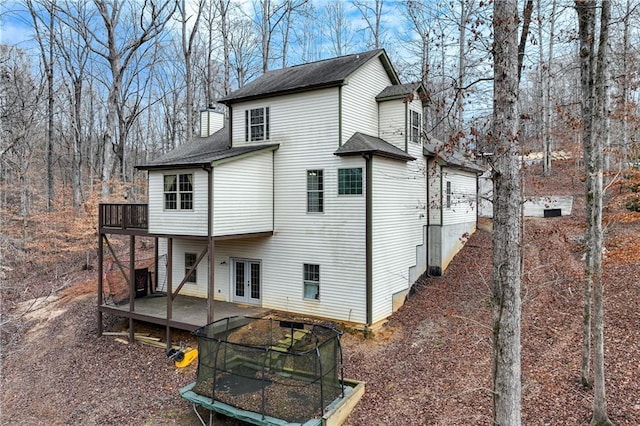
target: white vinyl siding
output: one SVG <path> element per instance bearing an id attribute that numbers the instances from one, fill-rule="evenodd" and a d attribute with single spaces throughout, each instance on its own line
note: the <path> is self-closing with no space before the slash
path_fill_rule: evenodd
<path id="1" fill-rule="evenodd" d="M 148 178 L 149 182 L 148 193 L 149 229 L 150 233 L 162 234 L 207 236 L 207 182 L 208 176 L 207 172 L 201 169 L 192 170 L 181 170 L 177 173 L 169 171 L 149 171 Z M 164 175 L 193 174 L 193 210 L 173 210 L 164 208 Z"/>
<path id="2" fill-rule="evenodd" d="M 175 292 L 179 285 L 186 275 L 187 267 L 185 263 L 186 258 L 185 253 L 191 253 L 197 256 L 207 247 L 206 241 L 202 241 L 179 238 L 173 238 L 173 246 L 172 291 Z M 207 298 L 208 284 L 208 264 L 207 257 L 204 257 L 196 269 L 196 282 L 187 282 L 182 288 L 179 294 L 181 295 Z M 166 271 L 163 273 L 159 274 L 160 291 L 168 291 Z M 165 239 L 164 242 L 159 248 L 160 255 L 165 254 L 164 258 L 166 259 L 167 243 Z M 165 261 L 162 266 L 158 265 L 160 270 L 164 269 Z"/>
<path id="3" fill-rule="evenodd" d="M 383 89 L 392 84 L 379 58 L 374 58 L 364 65 L 347 80 L 347 84 L 342 87 L 342 110 L 343 114 L 342 127 L 343 133 L 342 138 L 343 144 L 356 132 L 361 132 L 368 135 L 379 136 L 378 121 L 378 105 L 375 98 Z"/>
<path id="4" fill-rule="evenodd" d="M 363 323 L 366 319 L 365 276 L 365 196 L 353 197 L 338 196 L 337 172 L 338 168 L 365 167 L 362 157 L 339 157 L 333 154 L 338 148 L 338 88 L 330 88 L 310 92 L 280 96 L 269 99 L 270 113 L 270 142 L 280 144 L 274 155 L 274 236 L 256 239 L 216 241 L 216 259 L 218 264 L 226 257 L 260 259 L 262 268 L 262 307 L 304 314 Z M 323 214 L 307 214 L 307 170 L 323 169 Z M 304 299 L 302 268 L 304 263 L 321 265 L 321 301 Z M 245 102 L 233 105 L 233 146 L 247 145 L 244 139 L 244 115 L 238 116 L 237 111 L 259 106 L 261 102 Z M 365 102 L 376 103 L 374 97 Z M 219 282 L 216 274 L 216 293 Z M 228 277 L 227 288 L 223 292 L 229 293 Z"/>
<path id="5" fill-rule="evenodd" d="M 448 167 L 442 167 L 443 191 L 443 204 L 445 207 L 443 211 L 443 224 L 447 225 L 471 222 L 476 223 L 477 207 L 477 196 L 476 175 L 472 173 L 466 172 Z M 447 182 L 450 183 L 451 192 L 450 199 L 450 207 L 446 206 L 446 195 Z"/>
<path id="6" fill-rule="evenodd" d="M 413 283 L 409 281 L 410 268 L 419 263 L 416 258 L 417 248 L 424 244 L 424 226 L 426 226 L 426 181 L 424 173 L 423 157 L 407 163 L 378 157 L 373 157 L 373 313 L 373 322 L 379 321 L 392 313 L 392 294 L 407 289 Z"/>
<path id="7" fill-rule="evenodd" d="M 407 130 L 406 119 L 406 113 L 407 105 L 400 99 L 385 101 L 379 103 L 379 115 L 380 119 L 379 128 L 379 137 L 387 142 L 404 151 L 406 147 L 406 134 Z"/>
<path id="8" fill-rule="evenodd" d="M 213 232 L 213 236 L 234 235 L 248 233 L 267 232 L 273 230 L 273 151 L 266 151 L 220 165 L 214 166 L 213 173 Z"/>
<path id="9" fill-rule="evenodd" d="M 338 88 L 330 88 L 305 93 L 274 97 L 269 99 L 269 140 L 265 142 L 257 142 L 245 141 L 245 110 L 265 106 L 264 100 L 244 102 L 233 104 L 231 117 L 232 143 L 233 147 L 246 146 L 252 146 L 263 143 L 277 143 L 282 145 L 294 141 L 299 144 L 302 138 L 320 137 L 320 139 L 331 138 L 334 142 L 334 150 L 338 148 L 337 126 L 338 114 Z M 327 116 L 332 116 L 332 120 L 324 120 Z"/>

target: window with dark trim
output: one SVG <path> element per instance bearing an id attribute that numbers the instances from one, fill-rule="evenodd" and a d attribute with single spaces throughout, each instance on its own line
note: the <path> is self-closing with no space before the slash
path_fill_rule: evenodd
<path id="1" fill-rule="evenodd" d="M 452 188 L 451 182 L 447 180 L 446 185 L 446 208 L 451 208 Z"/>
<path id="2" fill-rule="evenodd" d="M 346 168 L 344 169 L 338 169 L 338 195 L 362 195 L 362 168 Z"/>
<path id="3" fill-rule="evenodd" d="M 256 108 L 245 110 L 245 141 L 261 141 L 270 139 L 269 130 L 269 107 L 262 107 L 260 108 Z"/>
<path id="4" fill-rule="evenodd" d="M 320 265 L 314 264 L 304 264 L 303 269 L 304 298 L 308 299 L 319 300 L 320 273 Z"/>
<path id="5" fill-rule="evenodd" d="M 185 253 L 185 276 L 187 275 L 189 271 L 195 264 L 197 259 L 197 255 L 193 253 Z M 197 268 L 196 268 L 189 277 L 186 281 L 188 283 L 196 283 L 197 281 Z"/>
<path id="6" fill-rule="evenodd" d="M 410 118 L 411 136 L 411 141 L 416 142 L 420 142 L 421 138 L 421 113 L 412 110 Z"/>
<path id="7" fill-rule="evenodd" d="M 307 212 L 314 213 L 323 213 L 323 170 L 307 170 Z"/>
<path id="8" fill-rule="evenodd" d="M 193 174 L 174 174 L 172 175 L 164 175 L 164 208 L 167 210 L 193 210 Z"/>

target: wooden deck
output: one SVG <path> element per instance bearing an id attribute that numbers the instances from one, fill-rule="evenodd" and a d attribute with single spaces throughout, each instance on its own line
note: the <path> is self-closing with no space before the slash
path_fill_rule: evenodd
<path id="1" fill-rule="evenodd" d="M 134 311 L 130 312 L 129 303 L 117 305 L 111 304 L 106 301 L 98 308 L 103 312 L 108 312 L 118 316 L 156 324 L 167 325 L 173 328 L 191 331 L 207 324 L 207 299 L 187 296 L 178 296 L 172 303 L 172 318 L 167 322 L 167 295 L 158 293 L 154 294 L 134 300 Z M 261 316 L 270 311 L 264 308 L 246 305 L 242 305 L 219 301 L 214 301 L 214 320 L 235 316 Z"/>

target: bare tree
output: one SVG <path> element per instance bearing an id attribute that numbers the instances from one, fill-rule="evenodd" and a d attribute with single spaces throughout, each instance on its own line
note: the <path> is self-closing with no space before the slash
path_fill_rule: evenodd
<path id="1" fill-rule="evenodd" d="M 2 60 L 0 64 L 0 136 L 0 183 L 8 184 L 19 191 L 20 202 L 18 216 L 22 219 L 23 243 L 27 238 L 28 225 L 31 213 L 31 198 L 34 185 L 30 178 L 32 161 L 34 157 L 39 130 L 37 125 L 41 120 L 39 112 L 39 105 L 45 85 L 33 78 L 31 71 L 31 64 L 23 51 L 0 44 L 0 56 Z"/>
<path id="2" fill-rule="evenodd" d="M 47 85 L 47 147 L 46 151 L 47 201 L 47 210 L 52 212 L 53 206 L 52 205 L 55 195 L 53 163 L 54 151 L 54 36 L 54 31 L 55 15 L 54 6 L 52 2 L 46 0 L 36 4 L 31 0 L 27 0 L 26 5 L 33 22 L 33 27 L 35 31 L 36 41 L 39 47 L 40 54 L 46 77 Z"/>
<path id="3" fill-rule="evenodd" d="M 194 93 L 192 72 L 193 66 L 193 62 L 192 57 L 196 36 L 199 30 L 200 21 L 205 4 L 205 0 L 199 0 L 193 5 L 196 9 L 195 16 L 192 16 L 187 9 L 187 4 L 186 0 L 181 0 L 178 6 L 181 28 L 181 47 L 184 64 L 184 79 L 186 94 L 186 103 L 185 107 L 186 113 L 186 129 L 187 133 L 186 137 L 189 141 L 193 136 L 193 131 L 195 123 L 194 116 Z"/>
<path id="4" fill-rule="evenodd" d="M 239 87 L 242 87 L 258 73 L 262 69 L 257 63 L 257 58 L 261 56 L 258 51 L 259 42 L 253 29 L 250 21 L 242 18 L 238 18 L 232 22 L 232 30 L 230 34 L 230 48 L 232 55 L 232 69 Z"/>
<path id="5" fill-rule="evenodd" d="M 368 48 L 378 49 L 382 46 L 384 37 L 383 34 L 384 32 L 381 26 L 382 18 L 384 15 L 383 11 L 384 7 L 384 0 L 364 1 L 354 0 L 353 4 L 359 11 L 366 24 L 367 29 L 371 36 L 368 42 Z"/>
<path id="6" fill-rule="evenodd" d="M 223 94 L 225 96 L 231 93 L 230 79 L 230 70 L 231 66 L 230 57 L 230 32 L 229 25 L 230 19 L 229 12 L 230 0 L 219 0 L 217 4 L 219 16 L 220 16 L 220 33 L 222 38 L 224 61 L 224 71 Z M 213 99 L 209 98 L 207 103 L 212 103 Z"/>
<path id="7" fill-rule="evenodd" d="M 71 169 L 72 199 L 74 207 L 78 207 L 81 201 L 83 188 L 82 181 L 83 149 L 85 120 L 82 114 L 84 99 L 85 80 L 89 78 L 87 71 L 88 62 L 90 58 L 90 48 L 84 41 L 83 36 L 73 31 L 71 27 L 65 25 L 63 19 L 59 19 L 60 24 L 56 31 L 55 41 L 58 54 L 58 61 L 63 72 L 61 78 L 67 95 L 69 112 L 69 118 L 72 135 L 71 140 Z M 78 17 L 87 22 L 90 18 L 85 2 L 77 2 L 73 4 L 67 3 L 65 8 L 66 12 Z M 64 17 L 62 9 L 58 8 L 57 13 Z M 69 20 L 66 16 L 64 20 Z"/>
<path id="8" fill-rule="evenodd" d="M 603 233 L 602 224 L 603 190 L 603 156 L 601 143 L 606 131 L 604 109 L 606 66 L 610 4 L 608 0 L 603 0 L 601 4 L 600 34 L 596 53 L 596 0 L 576 0 L 575 7 L 578 15 L 580 50 L 582 130 L 583 155 L 586 171 L 587 222 L 585 268 L 586 275 L 585 286 L 584 335 L 587 339 L 590 332 L 593 339 L 594 392 L 592 425 L 608 425 L 612 424 L 607 415 L 604 375 L 604 325 L 602 267 Z M 588 384 L 589 377 L 585 375 L 584 361 L 585 355 L 583 351 L 583 371 L 582 382 Z M 590 316 L 593 307 L 593 318 Z"/>
<path id="9" fill-rule="evenodd" d="M 112 176 L 112 152 L 116 153 L 120 175 L 124 178 L 124 148 L 126 141 L 126 127 L 121 114 L 123 103 L 122 91 L 125 74 L 131 66 L 136 65 L 136 55 L 143 46 L 157 37 L 162 33 L 176 6 L 175 2 L 167 0 L 160 2 L 152 0 L 145 1 L 142 8 L 130 4 L 124 0 L 109 1 L 103 0 L 93 0 L 100 16 L 104 32 L 100 34 L 95 29 L 88 27 L 83 23 L 78 23 L 80 27 L 87 28 L 93 39 L 92 50 L 108 62 L 111 75 L 107 103 L 107 118 L 104 139 L 105 148 L 102 175 L 102 196 L 107 196 L 109 192 L 109 181 Z M 122 13 L 131 12 L 131 17 L 138 20 L 138 26 L 132 26 L 127 30 L 123 29 Z M 138 10 L 139 16 L 133 16 L 133 10 Z"/>
<path id="10" fill-rule="evenodd" d="M 355 38 L 355 33 L 351 25 L 346 12 L 344 3 L 339 0 L 332 0 L 325 5 L 325 16 L 324 20 L 325 36 L 331 41 L 331 54 L 335 56 L 341 56 L 347 53 L 353 46 Z"/>
<path id="11" fill-rule="evenodd" d="M 492 292 L 493 318 L 493 404 L 494 425 L 521 425 L 521 356 L 520 352 L 521 308 L 520 288 L 521 284 L 521 220 L 521 193 L 520 188 L 521 174 L 519 157 L 520 147 L 517 134 L 518 118 L 517 110 L 518 88 L 518 16 L 516 0 L 501 0 L 494 3 L 493 27 L 494 31 L 494 106 L 492 135 L 495 157 L 493 164 L 494 195 L 493 204 L 494 231 L 493 236 L 493 288 Z"/>

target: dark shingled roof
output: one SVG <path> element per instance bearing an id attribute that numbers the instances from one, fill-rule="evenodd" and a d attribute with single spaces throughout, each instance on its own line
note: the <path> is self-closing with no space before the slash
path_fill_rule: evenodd
<path id="1" fill-rule="evenodd" d="M 269 72 L 260 77 L 225 97 L 221 98 L 218 102 L 229 105 L 234 102 L 244 101 L 271 96 L 302 92 L 315 89 L 342 85 L 348 77 L 362 65 L 375 58 L 380 57 L 390 79 L 393 84 L 400 84 L 399 79 L 383 48 L 371 51 L 303 64 Z"/>
<path id="2" fill-rule="evenodd" d="M 229 134 L 227 128 L 223 128 L 209 137 L 196 137 L 160 157 L 145 164 L 136 166 L 140 170 L 168 168 L 179 168 L 205 166 L 217 161 L 268 148 L 273 148 L 279 145 L 273 144 L 246 146 L 234 148 L 229 148 Z"/>
<path id="3" fill-rule="evenodd" d="M 443 146 L 443 143 L 434 139 L 430 142 L 423 144 L 423 152 L 425 156 L 437 158 L 443 161 L 447 164 L 452 165 L 464 170 L 475 173 L 482 173 L 486 171 L 482 166 L 467 158 L 460 152 L 451 152 L 451 150 Z"/>
<path id="4" fill-rule="evenodd" d="M 358 132 L 356 132 L 351 138 L 337 150 L 333 153 L 338 156 L 348 156 L 366 154 L 371 154 L 389 158 L 397 159 L 407 161 L 415 160 L 415 158 L 402 150 L 382 139 Z"/>
<path id="5" fill-rule="evenodd" d="M 424 90 L 421 82 L 413 82 L 415 83 L 398 84 L 386 87 L 381 93 L 376 96 L 376 100 L 379 101 L 398 99 L 403 98 L 411 94 L 415 91 L 419 89 Z"/>

